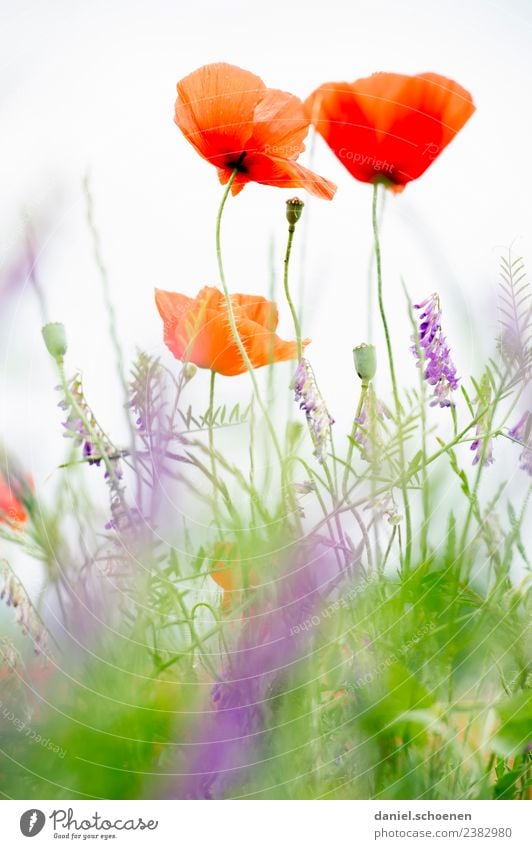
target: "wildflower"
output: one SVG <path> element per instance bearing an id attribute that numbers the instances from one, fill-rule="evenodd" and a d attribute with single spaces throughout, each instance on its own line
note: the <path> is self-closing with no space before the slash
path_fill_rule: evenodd
<path id="1" fill-rule="evenodd" d="M 325 462 L 328 442 L 331 435 L 331 427 L 334 421 L 329 414 L 324 401 L 318 389 L 312 369 L 307 359 L 301 357 L 291 387 L 295 392 L 295 400 L 300 402 L 300 409 L 304 409 L 314 446 L 314 453 L 320 463 Z"/>
<path id="2" fill-rule="evenodd" d="M 476 465 L 482 461 L 482 466 L 489 466 L 494 462 L 493 449 L 493 439 L 488 434 L 490 423 L 487 411 L 479 420 L 476 427 L 476 434 L 477 438 L 473 440 L 470 446 L 470 450 L 476 452 L 471 464 Z M 479 408 L 488 408 L 491 400 L 491 388 L 488 376 L 485 374 L 480 382 L 478 404 Z"/>
<path id="3" fill-rule="evenodd" d="M 307 480 L 302 482 L 294 482 L 293 487 L 296 493 L 300 495 L 305 495 L 310 493 L 316 491 L 316 485 L 314 481 Z"/>
<path id="4" fill-rule="evenodd" d="M 103 458 L 95 444 L 96 440 L 102 447 L 113 471 L 114 477 L 118 480 L 122 478 L 122 473 L 119 461 L 122 453 L 116 450 L 99 426 L 85 399 L 80 374 L 75 374 L 68 387 L 72 399 L 64 398 L 59 402 L 59 407 L 68 412 L 67 419 L 63 422 L 64 432 L 62 436 L 73 439 L 74 443 L 82 448 L 83 457 L 92 465 L 100 466 Z M 88 429 L 79 414 L 77 410 L 82 410 L 85 419 L 89 425 Z M 105 477 L 109 478 L 109 472 L 106 467 Z M 57 387 L 60 391 L 63 387 Z"/>
<path id="5" fill-rule="evenodd" d="M 509 429 L 508 434 L 510 438 L 522 444 L 522 451 L 519 458 L 520 464 L 520 468 L 525 471 L 532 477 L 532 412 L 526 411 L 513 428 Z"/>
<path id="6" fill-rule="evenodd" d="M 164 324 L 164 340 L 168 348 L 177 359 L 210 369 L 222 375 L 231 376 L 246 372 L 246 366 L 232 334 L 226 301 L 222 292 L 213 287 L 204 287 L 194 299 L 181 294 L 159 290 L 155 291 L 156 304 Z M 277 305 L 260 296 L 234 294 L 231 298 L 237 329 L 252 365 L 256 368 L 273 363 L 297 358 L 297 343 L 282 340 L 274 333 L 278 323 Z M 303 344 L 307 345 L 310 340 L 305 340 Z"/>
<path id="7" fill-rule="evenodd" d="M 414 344 L 411 349 L 416 358 L 418 367 L 425 367 L 424 376 L 428 383 L 434 387 L 434 396 L 430 406 L 438 405 L 444 407 L 454 406 L 454 402 L 448 398 L 450 392 L 457 389 L 459 381 L 456 375 L 456 370 L 450 355 L 450 350 L 441 328 L 441 312 L 439 296 L 435 293 L 428 298 L 413 307 L 420 312 L 419 317 L 420 321 L 418 335 L 413 337 Z"/>
<path id="8" fill-rule="evenodd" d="M 24 635 L 33 639 L 34 649 L 37 654 L 43 651 L 47 644 L 47 633 L 45 628 L 37 614 L 33 605 L 22 585 L 6 561 L 0 561 L 0 577 L 4 580 L 0 594 L 0 599 L 6 601 L 7 606 L 12 607 L 16 610 L 16 620 Z"/>
<path id="9" fill-rule="evenodd" d="M 210 572 L 211 577 L 222 590 L 222 609 L 228 610 L 237 593 L 246 587 L 258 584 L 257 574 L 252 570 L 245 574 L 237 547 L 233 542 L 220 542 L 215 546 L 213 554 L 215 562 Z"/>
<path id="10" fill-rule="evenodd" d="M 175 122 L 199 154 L 217 168 L 220 182 L 226 185 L 236 168 L 238 172 L 231 187 L 233 195 L 238 194 L 247 182 L 254 182 L 284 188 L 303 188 L 322 198 L 331 199 L 336 189 L 334 184 L 296 163 L 296 159 L 306 149 L 303 143 L 310 124 L 300 100 L 291 94 L 267 88 L 259 77 L 238 67 L 223 63 L 216 63 L 201 67 L 177 83 L 178 95 L 175 106 Z"/>
<path id="11" fill-rule="evenodd" d="M 483 452 L 484 451 L 483 465 L 488 466 L 495 462 L 495 459 L 493 455 L 493 439 L 490 437 L 486 439 L 482 439 L 482 429 L 479 422 L 476 429 L 476 433 L 478 438 L 472 441 L 470 447 L 470 451 L 475 451 L 475 455 L 472 462 L 472 465 L 476 465 L 481 461 Z"/>
<path id="12" fill-rule="evenodd" d="M 385 518 L 390 525 L 395 526 L 400 524 L 403 518 L 397 508 L 392 492 L 385 493 L 381 498 L 374 498 L 365 509 L 372 510 L 375 519 L 380 519 Z"/>
<path id="13" fill-rule="evenodd" d="M 17 525 L 21 525 L 27 521 L 27 513 L 23 503 L 20 499 L 20 488 L 17 482 L 8 482 L 0 471 L 0 523 L 5 523 Z"/>
<path id="14" fill-rule="evenodd" d="M 371 386 L 365 395 L 361 410 L 359 414 L 354 421 L 357 426 L 354 431 L 352 437 L 368 460 L 369 455 L 376 452 L 382 445 L 381 430 L 381 426 L 385 419 L 390 419 L 391 415 L 389 410 L 376 396 Z"/>
<path id="15" fill-rule="evenodd" d="M 337 565 L 334 557 L 314 538 L 285 564 L 279 564 L 278 580 L 273 582 L 269 593 L 258 597 L 254 614 L 245 619 L 236 644 L 222 667 L 220 678 L 211 691 L 211 698 L 187 736 L 188 745 L 184 754 L 185 759 L 168 789 L 168 796 L 172 798 L 219 798 L 234 795 L 234 784 L 257 758 L 257 746 L 269 738 L 271 721 L 268 712 L 273 694 L 280 692 L 307 666 L 316 630 L 300 627 L 318 615 L 328 594 L 337 581 Z"/>
<path id="16" fill-rule="evenodd" d="M 345 82 L 325 83 L 310 95 L 305 104 L 307 115 L 335 154 L 356 179 L 369 183 L 382 182 L 395 192 L 401 192 L 406 184 L 422 175 L 432 162 L 449 143 L 472 115 L 475 108 L 470 94 L 455 82 L 432 72 L 413 76 L 391 73 L 377 73 L 351 83 Z"/>
<path id="17" fill-rule="evenodd" d="M 20 655 L 12 641 L 4 637 L 0 637 L 0 671 L 5 664 L 8 672 L 14 672 L 21 664 L 21 660 Z"/>

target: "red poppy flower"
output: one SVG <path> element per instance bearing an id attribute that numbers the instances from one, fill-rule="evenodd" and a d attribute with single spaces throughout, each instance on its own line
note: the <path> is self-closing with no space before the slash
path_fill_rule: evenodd
<path id="1" fill-rule="evenodd" d="M 236 167 L 238 172 L 232 186 L 234 196 L 250 181 L 283 188 L 304 188 L 314 195 L 328 199 L 332 198 L 336 189 L 335 185 L 294 162 L 305 148 L 303 141 L 307 134 L 310 122 L 305 113 L 302 102 L 295 96 L 278 90 L 268 89 L 259 77 L 249 72 L 225 63 L 217 63 L 200 67 L 177 84 L 178 95 L 175 106 L 175 122 L 187 139 L 201 156 L 217 167 L 221 184 L 227 183 Z"/>
<path id="2" fill-rule="evenodd" d="M 1 473 L 0 475 L 0 522 L 6 523 L 23 524 L 27 518 L 27 514 L 24 506 L 15 494 L 15 490 L 20 487 L 10 486 Z"/>
<path id="3" fill-rule="evenodd" d="M 305 106 L 309 117 L 332 150 L 353 176 L 359 180 L 371 183 L 382 181 L 396 192 L 402 191 L 407 183 L 419 177 L 449 143 L 472 115 L 475 108 L 470 94 L 455 82 L 433 73 L 428 73 L 412 76 L 390 73 L 377 73 L 369 77 L 352 82 L 326 83 L 318 88 L 306 101 Z"/>
<path id="4" fill-rule="evenodd" d="M 155 297 L 158 310 L 164 323 L 164 342 L 176 358 L 227 376 L 237 375 L 246 372 L 246 366 L 232 334 L 226 302 L 223 293 L 214 287 L 204 287 L 194 299 L 178 293 L 156 290 Z M 231 296 L 236 325 L 241 339 L 252 365 L 256 368 L 273 363 L 297 358 L 297 343 L 282 340 L 274 333 L 278 323 L 278 312 L 275 304 L 260 296 L 237 294 Z M 308 344 L 308 338 L 303 344 Z"/>

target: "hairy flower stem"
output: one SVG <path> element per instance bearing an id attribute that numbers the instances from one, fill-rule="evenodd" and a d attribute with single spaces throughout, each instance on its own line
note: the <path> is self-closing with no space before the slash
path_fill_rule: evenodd
<path id="1" fill-rule="evenodd" d="M 295 224 L 290 224 L 288 228 L 288 237 L 286 251 L 284 261 L 284 288 L 286 299 L 290 309 L 293 321 L 296 336 L 298 357 L 298 362 L 302 356 L 302 348 L 301 329 L 296 310 L 289 291 L 289 264 L 295 228 Z"/>
<path id="2" fill-rule="evenodd" d="M 343 478 L 342 485 L 342 491 L 344 499 L 346 498 L 348 477 L 353 455 L 355 437 L 359 424 L 358 420 L 361 414 L 368 389 L 369 383 L 364 380 L 361 385 L 361 390 L 358 405 L 352 427 Z"/>
<path id="3" fill-rule="evenodd" d="M 478 495 L 488 447 L 489 438 L 489 434 L 491 434 L 493 422 L 498 405 L 504 392 L 508 370 L 507 368 L 501 378 L 500 384 L 492 403 L 488 404 L 486 412 L 488 416 L 486 427 L 486 433 L 482 439 L 482 446 L 480 458 L 474 484 L 471 494 L 468 509 L 464 526 L 460 540 L 458 551 L 465 554 L 470 526 L 474 515 L 478 507 Z"/>
<path id="4" fill-rule="evenodd" d="M 115 354 L 118 376 L 124 399 L 124 405 L 129 433 L 132 461 L 137 471 L 135 452 L 136 436 L 135 429 L 129 411 L 130 407 L 129 390 L 126 374 L 122 349 L 118 336 L 116 313 L 111 295 L 107 269 L 103 260 L 99 236 L 94 217 L 93 201 L 90 186 L 89 175 L 87 174 L 84 179 L 83 184 L 86 201 L 87 220 L 93 243 L 94 258 L 100 274 L 105 304 L 107 310 L 109 333 Z"/>
<path id="5" fill-rule="evenodd" d="M 279 441 L 267 409 L 262 400 L 253 366 L 245 349 L 237 327 L 233 307 L 224 272 L 221 247 L 221 224 L 224 208 L 232 186 L 238 171 L 235 167 L 222 197 L 216 220 L 216 250 L 220 281 L 224 292 L 230 325 L 233 337 L 248 371 L 257 402 L 269 432 L 281 471 L 282 479 L 281 491 L 286 493 L 287 489 L 284 485 L 285 472 L 282 453 Z"/>
<path id="6" fill-rule="evenodd" d="M 420 548 L 422 560 L 425 561 L 428 553 L 428 534 L 430 514 L 430 495 L 429 480 L 427 467 L 427 387 L 423 369 L 420 364 L 419 371 L 421 433 L 421 458 L 422 468 L 421 472 L 422 484 L 422 520 L 420 532 Z M 413 331 L 413 335 L 418 361 L 421 365 L 423 359 L 423 353 L 420 342 L 420 335 L 411 305 L 412 302 L 403 279 L 401 281 L 408 305 L 409 316 Z"/>
<path id="7" fill-rule="evenodd" d="M 377 181 L 373 188 L 372 218 L 378 289 L 378 304 L 385 337 L 397 420 L 399 431 L 401 431 L 402 410 L 399 396 L 398 387 L 394 364 L 390 335 L 385 311 L 382 286 L 382 278 L 381 257 L 377 211 L 377 205 L 379 186 Z M 406 538 L 404 567 L 407 572 L 410 568 L 412 549 L 412 530 L 411 515 L 406 481 L 404 479 L 405 467 L 405 456 L 403 440 L 400 432 L 398 441 L 399 447 L 399 456 L 402 475 L 401 489 L 405 513 L 405 522 Z"/>
<path id="8" fill-rule="evenodd" d="M 214 430 L 213 426 L 214 412 L 214 398 L 215 380 L 216 374 L 214 370 L 211 370 L 209 395 L 208 422 L 208 432 L 209 450 L 211 461 L 211 471 L 214 483 L 213 492 L 213 497 L 216 506 L 218 492 L 216 462 L 214 448 Z"/>

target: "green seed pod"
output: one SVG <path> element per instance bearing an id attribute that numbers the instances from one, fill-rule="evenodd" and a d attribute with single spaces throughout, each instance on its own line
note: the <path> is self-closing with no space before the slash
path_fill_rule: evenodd
<path id="1" fill-rule="evenodd" d="M 301 217 L 305 203 L 300 198 L 295 197 L 286 201 L 286 217 L 291 229 L 294 229 L 296 224 Z"/>
<path id="2" fill-rule="evenodd" d="M 197 366 L 190 362 L 183 366 L 183 375 L 186 382 L 190 381 L 194 377 L 197 372 Z"/>
<path id="3" fill-rule="evenodd" d="M 66 353 L 67 349 L 67 341 L 65 328 L 62 323 L 49 323 L 42 327 L 42 335 L 47 349 L 50 355 L 57 361 L 61 361 Z"/>
<path id="4" fill-rule="evenodd" d="M 376 350 L 374 345 L 363 343 L 353 349 L 353 353 L 355 368 L 360 379 L 366 383 L 372 380 L 376 372 L 377 365 L 376 356 Z"/>

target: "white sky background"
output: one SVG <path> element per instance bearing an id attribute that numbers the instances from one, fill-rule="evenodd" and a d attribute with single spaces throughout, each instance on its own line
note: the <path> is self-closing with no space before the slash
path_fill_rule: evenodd
<path id="1" fill-rule="evenodd" d="M 532 257 L 530 222 L 531 57 L 532 7 L 530 0 L 428 2 L 424 0 L 356 0 L 241 2 L 162 2 L 52 0 L 11 3 L 1 0 L 0 53 L 0 261 L 8 262 L 18 244 L 20 210 L 25 206 L 36 213 L 58 186 L 64 194 L 64 205 L 50 208 L 49 236 L 42 246 L 38 272 L 49 303 L 51 319 L 65 322 L 69 338 L 68 370 L 82 368 L 87 394 L 103 424 L 118 438 L 123 432 L 100 284 L 85 224 L 81 179 L 90 167 L 97 218 L 127 358 L 139 347 L 160 353 L 167 364 L 175 365 L 162 343 L 162 326 L 153 301 L 154 286 L 195 294 L 205 284 L 217 285 L 213 224 L 221 193 L 214 167 L 199 158 L 172 122 L 176 80 L 205 63 L 226 60 L 259 74 L 267 84 L 305 97 L 322 81 L 358 78 L 379 70 L 413 73 L 434 71 L 455 79 L 473 94 L 478 112 L 427 172 L 397 197 L 388 195 L 383 229 L 385 289 L 403 383 L 416 381 L 399 275 L 403 275 L 415 300 L 438 290 L 443 300 L 445 327 L 461 376 L 475 368 L 496 334 L 495 300 L 499 252 L 515 240 L 516 252 Z M 351 358 L 352 346 L 367 339 L 366 293 L 370 240 L 371 187 L 353 180 L 320 139 L 312 168 L 339 184 L 334 202 L 311 200 L 305 210 L 307 229 L 305 331 L 314 341 L 308 352 L 341 434 L 347 432 L 357 390 Z M 53 369 L 41 343 L 39 316 L 28 284 L 2 302 L 0 360 L 2 401 L 1 434 L 42 485 L 64 455 Z M 290 193 L 251 184 L 228 205 L 224 233 L 226 271 L 232 291 L 268 295 L 270 239 L 275 241 L 277 272 L 281 275 L 286 226 L 283 203 Z M 218 379 L 218 393 L 231 399 L 248 389 L 247 377 Z M 299 224 L 291 279 L 297 286 L 303 226 Z M 282 337 L 294 338 L 287 308 L 280 298 Z M 198 408 L 207 408 L 205 374 L 197 382 Z"/>

